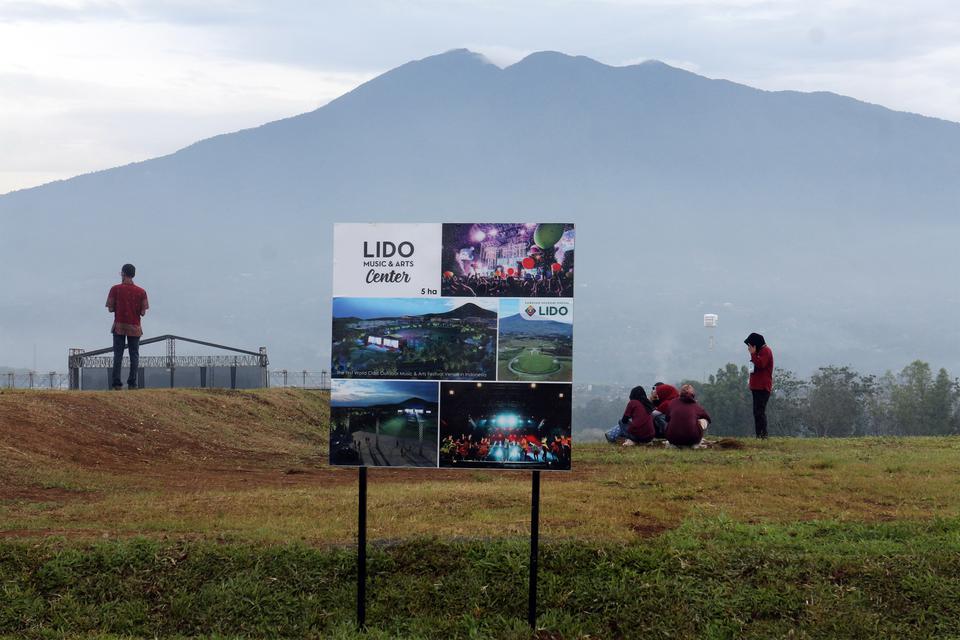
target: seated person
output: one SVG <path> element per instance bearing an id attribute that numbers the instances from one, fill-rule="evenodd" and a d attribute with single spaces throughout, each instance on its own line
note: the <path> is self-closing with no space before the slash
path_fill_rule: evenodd
<path id="1" fill-rule="evenodd" d="M 700 444 L 711 419 L 703 407 L 696 402 L 695 390 L 691 385 L 687 384 L 681 387 L 679 397 L 668 406 L 665 414 L 668 422 L 666 437 L 669 443 L 675 446 L 695 446 Z"/>
<path id="2" fill-rule="evenodd" d="M 654 420 L 655 432 L 657 438 L 664 438 L 666 429 L 666 418 L 665 414 L 671 403 L 679 396 L 679 392 L 674 386 L 660 382 L 654 384 L 651 396 L 654 408 L 653 416 Z"/>
<path id="3" fill-rule="evenodd" d="M 613 444 L 618 438 L 625 438 L 624 446 L 629 446 L 638 443 L 645 443 L 653 440 L 655 433 L 652 416 L 653 407 L 642 386 L 636 386 L 631 391 L 628 403 L 624 411 L 624 415 L 616 426 L 605 434 L 606 439 Z"/>

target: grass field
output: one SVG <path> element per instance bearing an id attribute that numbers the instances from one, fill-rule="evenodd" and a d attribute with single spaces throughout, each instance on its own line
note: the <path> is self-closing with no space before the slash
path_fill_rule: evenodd
<path id="1" fill-rule="evenodd" d="M 560 367 L 553 357 L 534 350 L 526 350 L 513 361 L 514 368 L 524 373 L 539 375 L 550 373 L 558 369 Z"/>
<path id="2" fill-rule="evenodd" d="M 233 392 L 147 390 L 135 393 L 0 392 L 0 637 L 353 637 L 353 544 L 356 533 L 356 471 L 326 467 L 326 398 L 318 393 L 277 390 Z M 959 638 L 960 630 L 960 440 L 953 438 L 745 441 L 743 449 L 673 450 L 574 444 L 574 472 L 543 474 L 540 638 L 610 637 L 735 638 Z M 530 488 L 528 472 L 369 470 L 369 536 L 371 540 L 370 637 L 531 637 L 524 624 Z"/>
<path id="3" fill-rule="evenodd" d="M 528 338 L 509 335 L 502 336 L 498 349 L 498 379 L 503 380 L 542 381 L 572 381 L 572 363 L 569 355 L 557 355 L 558 345 L 548 338 Z M 569 354 L 569 346 L 564 352 Z"/>

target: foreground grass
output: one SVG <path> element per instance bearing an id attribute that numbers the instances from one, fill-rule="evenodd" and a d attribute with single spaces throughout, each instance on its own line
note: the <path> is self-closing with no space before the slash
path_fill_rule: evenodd
<path id="1" fill-rule="evenodd" d="M 125 394 L 0 393 L 0 638 L 354 638 L 356 471 L 325 466 L 325 396 L 294 391 L 218 392 L 174 390 Z M 679 450 L 575 444 L 573 472 L 543 474 L 540 638 L 960 638 L 960 438 L 745 441 L 742 449 Z M 368 638 L 530 638 L 525 619 L 530 476 L 522 472 L 369 470 L 370 581 Z"/>
<path id="2" fill-rule="evenodd" d="M 367 634 L 354 631 L 355 559 L 353 549 L 186 542 L 174 544 L 140 539 L 78 546 L 52 541 L 39 545 L 17 542 L 0 544 L 0 633 L 15 637 L 175 637 L 180 636 L 318 638 L 530 638 L 525 624 L 527 541 L 453 542 L 422 539 L 371 549 Z M 555 541 L 542 547 L 540 591 L 540 637 L 789 638 L 960 638 L 960 520 L 865 524 L 817 522 L 782 525 L 745 525 L 721 517 L 691 521 L 658 538 L 627 545 Z"/>
<path id="3" fill-rule="evenodd" d="M 960 438 L 919 438 L 808 441 L 776 439 L 765 442 L 746 441 L 744 449 L 691 451 L 576 445 L 573 472 L 543 474 L 542 532 L 544 538 L 628 542 L 675 527 L 688 518 L 725 516 L 746 523 L 786 523 L 811 520 L 878 522 L 960 517 Z M 270 543 L 298 540 L 313 544 L 342 543 L 353 539 L 356 531 L 356 470 L 301 465 L 302 474 L 284 476 L 291 462 L 286 458 L 269 473 L 292 484 L 276 482 L 209 486 L 202 480 L 172 487 L 142 476 L 127 485 L 118 474 L 76 499 L 0 501 L 0 530 L 42 537 L 51 532 L 81 538 L 171 535 Z M 529 474 L 521 472 L 437 471 L 369 470 L 369 532 L 371 539 L 394 540 L 425 536 L 485 538 L 524 535 L 529 527 Z M 69 468 L 57 471 L 69 482 Z M 189 481 L 190 469 L 177 476 Z"/>

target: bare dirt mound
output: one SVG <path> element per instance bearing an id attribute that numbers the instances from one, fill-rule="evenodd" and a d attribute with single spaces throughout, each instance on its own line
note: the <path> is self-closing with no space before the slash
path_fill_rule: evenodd
<path id="1" fill-rule="evenodd" d="M 245 391 L 172 389 L 111 392 L 0 391 L 0 500 L 57 489 L 62 492 L 72 490 L 66 476 L 122 478 L 124 482 L 157 481 L 167 484 L 225 485 L 249 475 L 277 477 L 277 482 L 298 482 L 319 466 L 327 440 L 327 396 L 319 392 L 284 389 Z"/>
<path id="2" fill-rule="evenodd" d="M 177 389 L 95 392 L 0 390 L 0 508 L 4 501 L 58 504 L 94 500 L 128 490 L 201 491 L 356 484 L 358 477 L 347 468 L 332 468 L 327 464 L 328 422 L 328 393 L 290 389 L 272 389 L 239 391 Z M 378 468 L 378 477 L 388 482 L 423 481 L 419 470 Z M 463 478 L 460 471 L 431 473 L 431 480 L 457 480 Z"/>

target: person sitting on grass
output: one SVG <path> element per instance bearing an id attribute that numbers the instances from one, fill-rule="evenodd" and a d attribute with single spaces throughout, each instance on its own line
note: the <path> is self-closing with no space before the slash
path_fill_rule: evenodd
<path id="1" fill-rule="evenodd" d="M 704 408 L 696 400 L 696 392 L 692 385 L 686 384 L 681 387 L 678 399 L 670 403 L 666 412 L 667 422 L 666 439 L 672 446 L 695 447 L 700 446 L 711 418 Z"/>
<path id="2" fill-rule="evenodd" d="M 653 387 L 651 397 L 654 409 L 653 414 L 655 433 L 655 437 L 660 438 L 665 438 L 666 424 L 666 413 L 671 403 L 679 396 L 679 392 L 674 386 L 661 382 L 656 382 Z"/>
<path id="3" fill-rule="evenodd" d="M 630 446 L 640 443 L 648 443 L 654 439 L 655 433 L 653 422 L 653 405 L 647 397 L 642 385 L 632 388 L 623 416 L 618 424 L 604 435 L 609 443 L 614 443 L 620 438 L 624 439 L 623 446 Z"/>

